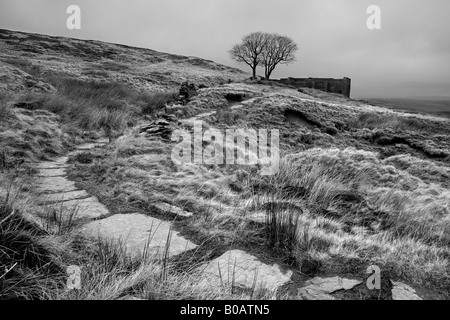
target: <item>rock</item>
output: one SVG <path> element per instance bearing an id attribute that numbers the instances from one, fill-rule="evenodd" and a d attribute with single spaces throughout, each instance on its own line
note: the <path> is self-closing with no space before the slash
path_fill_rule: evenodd
<path id="1" fill-rule="evenodd" d="M 274 290 L 290 281 L 292 275 L 292 271 L 283 272 L 278 264 L 268 265 L 261 262 L 255 257 L 241 250 L 231 250 L 223 254 L 223 255 L 196 269 L 202 281 L 211 286 L 218 286 L 222 284 L 229 285 L 233 283 L 237 286 L 250 289 L 255 287 L 255 289 L 266 288 L 270 290 Z"/>
<path id="2" fill-rule="evenodd" d="M 78 190 L 75 186 L 75 182 L 69 180 L 65 177 L 44 177 L 41 181 L 38 188 L 38 192 L 41 193 L 59 193 L 73 191 Z"/>
<path id="3" fill-rule="evenodd" d="M 161 117 L 162 118 L 170 122 L 177 122 L 180 120 L 173 114 L 162 114 Z"/>
<path id="4" fill-rule="evenodd" d="M 184 104 L 188 102 L 190 98 L 191 98 L 197 94 L 197 90 L 195 85 L 192 82 L 190 85 L 188 81 L 182 83 L 180 88 L 179 93 L 178 102 Z"/>
<path id="5" fill-rule="evenodd" d="M 49 207 L 55 209 L 53 210 L 62 211 L 62 215 L 67 215 L 74 214 L 73 219 L 96 219 L 109 214 L 108 209 L 104 205 L 100 203 L 96 197 L 91 197 L 83 199 L 78 199 L 66 201 L 49 205 Z"/>
<path id="6" fill-rule="evenodd" d="M 163 119 L 159 119 L 155 121 L 155 124 L 159 126 L 169 126 L 170 124 L 167 120 Z"/>
<path id="7" fill-rule="evenodd" d="M 53 161 L 45 161 L 33 164 L 32 164 L 35 168 L 40 169 L 54 169 L 67 167 L 67 163 L 68 157 L 62 157 L 58 158 Z"/>
<path id="8" fill-rule="evenodd" d="M 142 257 L 145 252 L 149 258 L 157 260 L 163 258 L 165 249 L 167 243 L 169 232 L 172 232 L 168 252 L 169 257 L 180 254 L 189 250 L 195 249 L 198 246 L 187 240 L 178 234 L 178 232 L 171 230 L 171 223 L 141 214 L 133 213 L 135 214 L 117 214 L 102 220 L 94 221 L 87 224 L 83 227 L 81 233 L 89 237 L 97 238 L 99 237 L 108 241 L 112 240 L 122 242 L 130 256 L 137 257 Z"/>
<path id="9" fill-rule="evenodd" d="M 39 172 L 38 176 L 43 177 L 58 177 L 65 176 L 66 174 L 65 168 L 56 168 L 54 169 L 40 169 Z"/>
<path id="10" fill-rule="evenodd" d="M 328 278 L 323 278 L 317 277 L 309 281 L 310 284 L 315 286 L 319 288 L 323 291 L 330 293 L 332 293 L 339 290 L 349 290 L 362 283 L 362 281 L 356 280 L 352 280 L 338 277 Z"/>
<path id="11" fill-rule="evenodd" d="M 59 193 L 45 195 L 41 196 L 40 203 L 42 204 L 60 202 L 72 200 L 81 199 L 89 197 L 89 195 L 87 192 L 83 190 L 78 190 L 80 191 L 75 191 Z"/>
<path id="12" fill-rule="evenodd" d="M 170 139 L 173 129 L 170 122 L 168 120 L 164 119 L 156 119 L 158 120 L 152 122 L 148 124 L 143 125 L 139 130 L 139 133 L 143 135 L 158 136 L 162 137 L 164 139 Z"/>
<path id="13" fill-rule="evenodd" d="M 313 300 L 336 300 L 334 297 L 329 294 L 326 293 L 314 286 L 309 286 L 299 289 L 298 296 L 300 299 Z"/>
<path id="14" fill-rule="evenodd" d="M 58 164 L 54 162 L 51 162 L 45 161 L 38 164 L 30 164 L 33 166 L 37 169 L 55 169 L 62 168 L 66 168 L 69 166 L 66 164 Z"/>
<path id="15" fill-rule="evenodd" d="M 349 290 L 362 283 L 363 281 L 346 279 L 338 277 L 324 278 L 316 277 L 311 280 L 307 281 L 305 287 L 299 289 L 298 294 L 299 298 L 310 300 L 334 300 L 334 297 L 328 295 L 340 290 Z"/>
<path id="16" fill-rule="evenodd" d="M 395 300 L 424 300 L 418 296 L 413 288 L 401 282 L 396 282 L 391 280 L 391 284 L 393 285 L 392 291 L 391 289 L 392 295 L 392 299 Z"/>
<path id="17" fill-rule="evenodd" d="M 162 214 L 173 214 L 180 217 L 185 218 L 192 217 L 193 213 L 185 211 L 178 207 L 170 205 L 166 203 L 158 202 L 160 203 L 154 203 L 153 206 Z"/>

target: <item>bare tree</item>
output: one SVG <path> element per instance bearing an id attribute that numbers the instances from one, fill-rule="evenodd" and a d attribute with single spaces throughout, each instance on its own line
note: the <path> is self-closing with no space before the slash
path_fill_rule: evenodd
<path id="1" fill-rule="evenodd" d="M 261 62 L 264 66 L 265 70 L 265 77 L 268 81 L 272 73 L 278 64 L 290 64 L 296 60 L 294 53 L 298 50 L 297 44 L 290 38 L 286 36 L 281 36 L 277 34 L 267 34 L 265 44 L 260 56 Z"/>
<path id="2" fill-rule="evenodd" d="M 261 63 L 260 57 L 266 45 L 268 34 L 260 32 L 255 32 L 243 37 L 241 44 L 234 45 L 232 49 L 229 52 L 232 59 L 240 63 L 244 63 L 250 66 L 252 70 L 254 80 L 256 77 L 256 70 L 257 66 Z"/>

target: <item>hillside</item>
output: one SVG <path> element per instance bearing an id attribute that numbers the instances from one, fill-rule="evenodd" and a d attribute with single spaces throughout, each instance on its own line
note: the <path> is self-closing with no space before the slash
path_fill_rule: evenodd
<path id="1" fill-rule="evenodd" d="M 402 110 L 414 113 L 430 114 L 445 117 L 450 118 L 450 100 L 445 98 L 425 99 L 398 99 L 369 99 L 369 103 L 370 102 L 389 108 L 398 110 Z"/>
<path id="2" fill-rule="evenodd" d="M 0 85 L 10 91 L 17 91 L 23 89 L 47 91 L 53 89 L 42 79 L 43 75 L 61 74 L 82 80 L 113 81 L 129 84 L 140 90 L 146 90 L 159 91 L 176 88 L 184 81 L 191 81 L 197 84 L 214 85 L 232 80 L 241 79 L 248 75 L 239 70 L 195 57 L 189 57 L 159 52 L 151 50 L 95 41 L 90 41 L 18 32 L 0 29 L 0 43 L 2 67 L 2 77 Z"/>
<path id="3" fill-rule="evenodd" d="M 376 105 L 310 89 L 297 90 L 274 82 L 248 80 L 247 73 L 198 58 L 184 57 L 113 44 L 22 33 L 2 30 L 0 34 L 0 215 L 1 247 L 10 253 L 0 258 L 0 298 L 51 299 L 303 299 L 310 300 L 387 299 L 450 299 L 450 121 L 430 115 L 400 112 Z M 262 175 L 262 165 L 207 163 L 174 163 L 173 151 L 179 141 L 170 139 L 175 132 L 195 133 L 195 121 L 203 121 L 203 134 L 209 129 L 278 129 L 280 134 L 280 169 L 275 175 Z M 66 291 L 66 267 L 82 266 L 84 286 L 79 290 Z M 381 271 L 381 287 L 373 291 L 366 286 L 367 268 L 377 266 Z M 219 145 L 219 139 L 200 143 L 203 152 Z M 179 90 L 184 81 L 194 84 L 195 88 Z M 184 90 L 190 91 L 183 100 L 179 96 Z"/>

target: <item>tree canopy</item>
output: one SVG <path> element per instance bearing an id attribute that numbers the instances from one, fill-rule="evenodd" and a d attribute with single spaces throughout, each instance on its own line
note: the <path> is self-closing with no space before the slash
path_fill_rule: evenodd
<path id="1" fill-rule="evenodd" d="M 252 74 L 253 78 L 256 78 L 256 70 L 259 65 L 263 66 L 265 70 L 265 78 L 269 79 L 276 66 L 280 64 L 290 64 L 296 60 L 295 53 L 298 49 L 297 45 L 290 37 L 273 34 L 259 32 L 255 32 L 245 36 L 242 39 L 242 43 L 234 45 L 232 49 L 229 52 L 232 59 L 238 62 L 247 64 L 252 70 Z"/>

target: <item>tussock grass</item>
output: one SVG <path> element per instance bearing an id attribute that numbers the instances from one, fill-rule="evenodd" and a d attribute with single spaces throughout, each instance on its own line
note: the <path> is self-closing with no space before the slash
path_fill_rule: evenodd
<path id="1" fill-rule="evenodd" d="M 164 108 L 168 104 L 174 101 L 177 96 L 176 92 L 158 92 L 156 93 L 145 93 L 141 94 L 140 99 L 141 100 L 140 104 L 142 107 L 142 114 L 147 115 L 152 114 Z"/>
<path id="2" fill-rule="evenodd" d="M 271 235 L 283 232 L 290 244 L 285 251 L 289 253 L 295 247 L 298 264 L 307 259 L 317 262 L 322 272 L 339 273 L 353 273 L 368 263 L 378 264 L 389 276 L 404 278 L 411 282 L 435 288 L 445 296 L 450 277 L 448 272 L 450 235 L 449 214 L 449 193 L 443 178 L 441 186 L 435 184 L 437 171 L 444 177 L 448 174 L 446 167 L 436 165 L 428 170 L 418 170 L 425 161 L 409 156 L 399 156 L 382 160 L 374 153 L 349 148 L 344 150 L 334 149 L 313 149 L 281 159 L 280 174 L 270 177 L 251 176 L 248 180 L 251 188 L 261 194 L 269 195 L 271 203 L 286 201 L 299 204 L 306 209 L 295 221 L 296 232 L 288 231 L 293 225 L 291 218 L 283 220 L 282 216 L 290 212 L 279 210 L 279 225 L 273 226 L 274 210 L 268 210 L 266 224 Z"/>
<path id="3" fill-rule="evenodd" d="M 0 299 L 48 299 L 57 288 L 62 270 L 60 262 L 55 256 L 63 255 L 64 244 L 55 242 L 53 238 L 32 221 L 26 218 L 25 212 L 26 208 L 20 202 L 22 182 L 18 186 L 5 176 L 1 176 L 2 180 L 1 187 L 6 192 L 0 192 L 0 292 Z"/>
<path id="4" fill-rule="evenodd" d="M 366 112 L 358 115 L 354 120 L 350 121 L 349 126 L 356 128 L 383 129 L 389 128 L 398 131 L 429 131 L 429 124 L 427 121 L 414 117 L 400 116 L 400 115 L 384 113 Z"/>
<path id="5" fill-rule="evenodd" d="M 25 162 L 34 162 L 40 159 L 47 159 L 52 156 L 60 154 L 69 143 L 65 138 L 54 114 L 43 110 L 39 110 L 31 111 L 19 109 L 12 109 L 7 107 L 8 116 L 4 117 L 0 119 L 0 169 L 3 170 L 16 167 Z"/>
<path id="6" fill-rule="evenodd" d="M 29 74 L 37 77 L 41 76 L 42 71 L 40 66 L 36 64 L 35 64 L 30 60 L 25 58 L 17 57 L 11 57 L 9 58 L 4 58 L 3 61 L 4 62 L 8 64 L 12 65 L 21 69 Z"/>
<path id="7" fill-rule="evenodd" d="M 29 110 L 43 109 L 60 115 L 63 122 L 80 129 L 93 131 L 104 130 L 106 135 L 111 138 L 121 133 L 136 122 L 138 116 L 144 114 L 152 114 L 163 108 L 166 104 L 174 98 L 174 93 L 170 92 L 164 93 L 155 93 L 139 92 L 124 83 L 113 82 L 84 81 L 57 75 L 47 76 L 47 81 L 57 88 L 57 93 L 28 93 L 21 96 L 16 105 Z"/>
<path id="8" fill-rule="evenodd" d="M 2 122 L 9 118 L 11 115 L 11 110 L 7 103 L 10 99 L 10 95 L 4 92 L 0 92 L 0 121 L 2 121 Z"/>
<path id="9" fill-rule="evenodd" d="M 298 222 L 300 213 L 302 213 L 291 208 L 285 209 L 278 207 L 275 202 L 270 202 L 268 206 L 266 206 L 266 219 L 265 223 L 266 227 L 266 235 L 269 246 L 283 250 L 289 253 L 294 250 L 298 242 L 298 231 L 299 227 Z"/>

